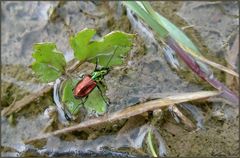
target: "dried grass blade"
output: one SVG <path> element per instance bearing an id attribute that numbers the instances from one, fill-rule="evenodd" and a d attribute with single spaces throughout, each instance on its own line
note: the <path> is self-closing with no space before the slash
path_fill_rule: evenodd
<path id="1" fill-rule="evenodd" d="M 1 116 L 7 116 L 15 112 L 17 112 L 37 98 L 43 96 L 44 94 L 49 92 L 52 88 L 53 87 L 48 85 L 44 87 L 43 90 L 42 90 L 38 93 L 33 93 L 28 95 L 17 101 L 13 104 L 12 105 L 5 108 L 1 111 Z"/>
<path id="2" fill-rule="evenodd" d="M 237 77 L 239 77 L 239 74 L 231 69 L 229 68 L 214 62 L 207 59 L 203 56 L 197 55 L 197 53 L 190 49 L 191 48 L 185 47 L 185 46 L 180 43 L 182 42 L 178 42 L 179 46 L 184 50 L 190 54 L 195 58 L 209 65 L 211 65 L 211 66 L 223 71 L 228 73 Z"/>
<path id="3" fill-rule="evenodd" d="M 132 106 L 114 113 L 112 114 L 88 120 L 76 125 L 65 128 L 41 135 L 38 136 L 29 140 L 25 141 L 25 143 L 29 143 L 43 139 L 52 136 L 74 131 L 77 130 L 82 130 L 82 129 L 101 124 L 115 121 L 128 118 L 132 116 L 135 116 L 145 112 L 150 111 L 170 105 L 194 100 L 206 98 L 215 96 L 220 94 L 220 92 L 216 91 L 201 91 L 199 92 L 183 93 L 166 97 L 166 98 L 154 100 L 149 101 L 144 103 L 140 103 L 134 106 Z"/>

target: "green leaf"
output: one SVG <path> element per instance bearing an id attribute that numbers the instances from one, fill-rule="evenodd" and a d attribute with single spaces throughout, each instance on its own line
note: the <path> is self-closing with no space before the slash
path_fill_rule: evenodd
<path id="1" fill-rule="evenodd" d="M 88 47 L 89 42 L 96 32 L 94 29 L 84 29 L 78 33 L 74 36 L 71 36 L 70 39 L 70 44 L 73 50 L 74 50 L 74 54 L 77 59 L 81 61 L 83 61 L 87 59 L 89 54 Z"/>
<path id="2" fill-rule="evenodd" d="M 32 65 L 32 69 L 42 82 L 50 82 L 55 80 L 59 77 L 60 77 L 62 73 L 59 71 L 44 63 L 36 62 L 35 61 Z"/>
<path id="3" fill-rule="evenodd" d="M 96 59 L 97 57 L 99 61 L 98 64 L 102 66 L 114 66 L 121 65 L 123 62 L 123 57 L 125 57 L 125 56 L 131 48 L 132 47 L 116 47 L 116 51 L 113 57 L 110 62 L 109 61 L 114 52 L 115 51 L 113 48 L 112 50 L 109 54 L 97 55 L 95 58 L 89 59 L 89 62 L 94 63 L 96 63 Z M 108 63 L 109 62 L 109 65 Z"/>
<path id="4" fill-rule="evenodd" d="M 131 48 L 132 44 L 132 40 L 134 36 L 133 34 L 129 34 L 122 32 L 118 31 L 114 31 L 106 35 L 102 38 L 98 40 L 92 40 L 92 39 L 96 32 L 94 29 L 88 29 L 86 28 L 75 35 L 70 37 L 70 44 L 74 51 L 74 54 L 77 59 L 81 61 L 87 61 L 95 63 L 96 61 L 96 57 L 99 58 L 99 64 L 103 66 L 106 66 L 108 60 L 111 56 L 117 47 L 117 51 L 113 58 L 111 62 L 108 66 L 119 65 L 123 63 L 121 56 L 122 56 L 126 55 Z"/>
<path id="5" fill-rule="evenodd" d="M 78 80 L 74 79 L 75 80 L 68 79 L 70 80 L 66 80 L 63 84 L 62 91 L 62 97 L 61 95 L 62 101 L 68 110 L 71 114 L 71 115 L 75 115 L 79 113 L 77 112 L 79 112 L 81 105 L 82 107 L 81 102 L 79 99 L 75 99 L 74 95 L 73 94 L 73 90 L 75 85 L 77 84 Z"/>
<path id="6" fill-rule="evenodd" d="M 88 100 L 84 103 L 84 107 L 87 109 L 88 113 L 93 113 L 100 114 L 100 115 L 106 112 L 107 108 L 107 104 L 104 102 L 108 100 L 108 99 L 105 95 L 106 89 L 103 88 L 105 87 L 101 87 L 101 91 L 102 91 L 103 96 L 102 98 L 101 93 L 97 87 L 89 94 Z"/>
<path id="7" fill-rule="evenodd" d="M 53 43 L 38 43 L 34 45 L 34 52 L 32 55 L 36 60 L 36 61 L 32 63 L 32 69 L 42 82 L 51 82 L 55 80 L 63 74 L 65 70 L 66 63 L 65 59 L 63 55 L 60 51 L 58 51 L 55 44 Z"/>
<path id="8" fill-rule="evenodd" d="M 80 80 L 76 79 L 68 79 L 62 84 L 61 91 L 62 92 L 61 99 L 64 105 L 70 113 L 72 115 L 76 115 L 79 113 L 80 109 L 81 106 L 82 108 L 81 100 L 79 99 L 75 99 L 74 95 L 73 94 L 73 90 L 75 86 L 78 82 Z M 106 88 L 100 85 L 99 86 L 103 94 L 102 94 L 100 92 L 97 87 L 89 94 L 87 100 L 84 104 L 84 107 L 87 109 L 88 113 L 92 113 L 94 112 L 98 114 L 102 114 L 106 112 L 107 108 L 107 106 L 104 100 L 107 100 L 107 97 L 105 96 Z M 101 97 L 103 95 L 104 99 Z"/>

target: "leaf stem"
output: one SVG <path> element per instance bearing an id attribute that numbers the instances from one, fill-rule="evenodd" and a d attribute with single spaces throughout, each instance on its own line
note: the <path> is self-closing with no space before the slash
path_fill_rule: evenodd
<path id="1" fill-rule="evenodd" d="M 147 139 L 148 146 L 153 156 L 154 157 L 158 157 L 153 145 L 152 140 L 152 132 L 151 128 L 148 132 Z"/>

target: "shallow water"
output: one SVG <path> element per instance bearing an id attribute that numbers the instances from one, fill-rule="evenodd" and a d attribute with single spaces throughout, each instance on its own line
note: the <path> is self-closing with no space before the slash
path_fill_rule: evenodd
<path id="1" fill-rule="evenodd" d="M 33 43 L 48 41 L 55 42 L 59 50 L 63 52 L 68 61 L 73 58 L 73 53 L 69 45 L 68 37 L 72 32 L 76 33 L 85 27 L 94 28 L 98 31 L 98 36 L 102 36 L 116 29 L 130 33 L 137 33 L 135 44 L 125 64 L 111 71 L 105 78 L 108 90 L 106 94 L 111 102 L 108 113 L 114 112 L 150 98 L 160 98 L 170 94 L 198 91 L 205 88 L 203 83 L 201 83 L 191 75 L 183 76 L 174 71 L 164 58 L 163 51 L 155 38 L 151 30 L 136 19 L 129 10 L 125 12 L 123 7 L 115 2 L 68 2 L 60 4 L 56 2 L 2 2 L 2 45 L 1 98 L 2 107 L 10 105 L 16 96 L 17 100 L 30 93 L 40 91 L 43 86 L 34 77 L 29 66 L 33 60 L 31 55 Z M 25 146 L 22 140 L 36 136 L 50 119 L 43 112 L 50 106 L 55 106 L 52 97 L 52 92 L 44 97 L 40 97 L 36 102 L 32 103 L 14 116 L 16 120 L 16 125 L 10 125 L 7 119 L 2 117 L 1 146 L 4 150 L 1 151 L 2 156 L 15 156 L 38 155 L 58 156 L 85 155 L 120 156 L 124 157 L 128 156 L 145 155 L 135 149 L 143 145 L 135 146 L 137 142 L 141 144 L 145 140 L 140 140 L 139 130 L 146 127 L 141 126 L 130 131 L 124 136 L 116 138 L 117 132 L 124 122 L 117 125 L 116 130 L 105 126 L 105 131 L 81 132 L 60 137 L 50 137 L 42 147 Z M 223 106 L 222 102 L 215 102 L 204 107 L 197 105 L 199 111 L 193 110 L 189 117 L 199 126 L 204 128 L 194 132 L 187 131 L 182 125 L 175 122 L 168 112 L 164 110 L 164 118 L 157 126 L 162 137 L 165 141 L 169 156 L 211 156 L 215 155 L 236 156 L 238 147 L 238 113 L 227 105 Z M 187 34 L 194 39 L 202 50 L 209 50 L 205 57 L 218 56 L 212 60 L 224 63 L 223 54 L 225 50 L 221 46 L 228 36 L 237 32 L 238 24 L 238 7 L 230 3 L 211 3 L 207 5 L 203 2 L 151 2 L 154 8 L 179 26 L 195 25 L 194 29 L 186 29 Z M 49 8 L 58 6 L 55 17 L 49 18 Z M 197 121 L 203 121 L 194 113 L 203 113 L 204 123 Z M 123 153 L 119 148 L 127 148 Z M 88 73 L 92 67 L 86 67 Z M 206 18 L 210 14 L 213 18 Z M 106 151 L 100 147 L 107 147 Z M 146 154 L 148 150 L 142 149 Z M 139 137 L 131 137 L 135 134 Z M 56 125 L 53 129 L 60 127 Z M 209 148 L 205 149 L 207 144 Z"/>

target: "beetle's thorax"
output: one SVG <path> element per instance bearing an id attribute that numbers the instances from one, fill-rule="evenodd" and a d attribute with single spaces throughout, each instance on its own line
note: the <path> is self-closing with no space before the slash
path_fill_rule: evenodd
<path id="1" fill-rule="evenodd" d="M 102 80 L 104 77 L 109 71 L 109 69 L 107 68 L 103 68 L 99 70 L 95 70 L 94 73 L 93 71 L 91 75 L 93 80 L 96 81 Z"/>

